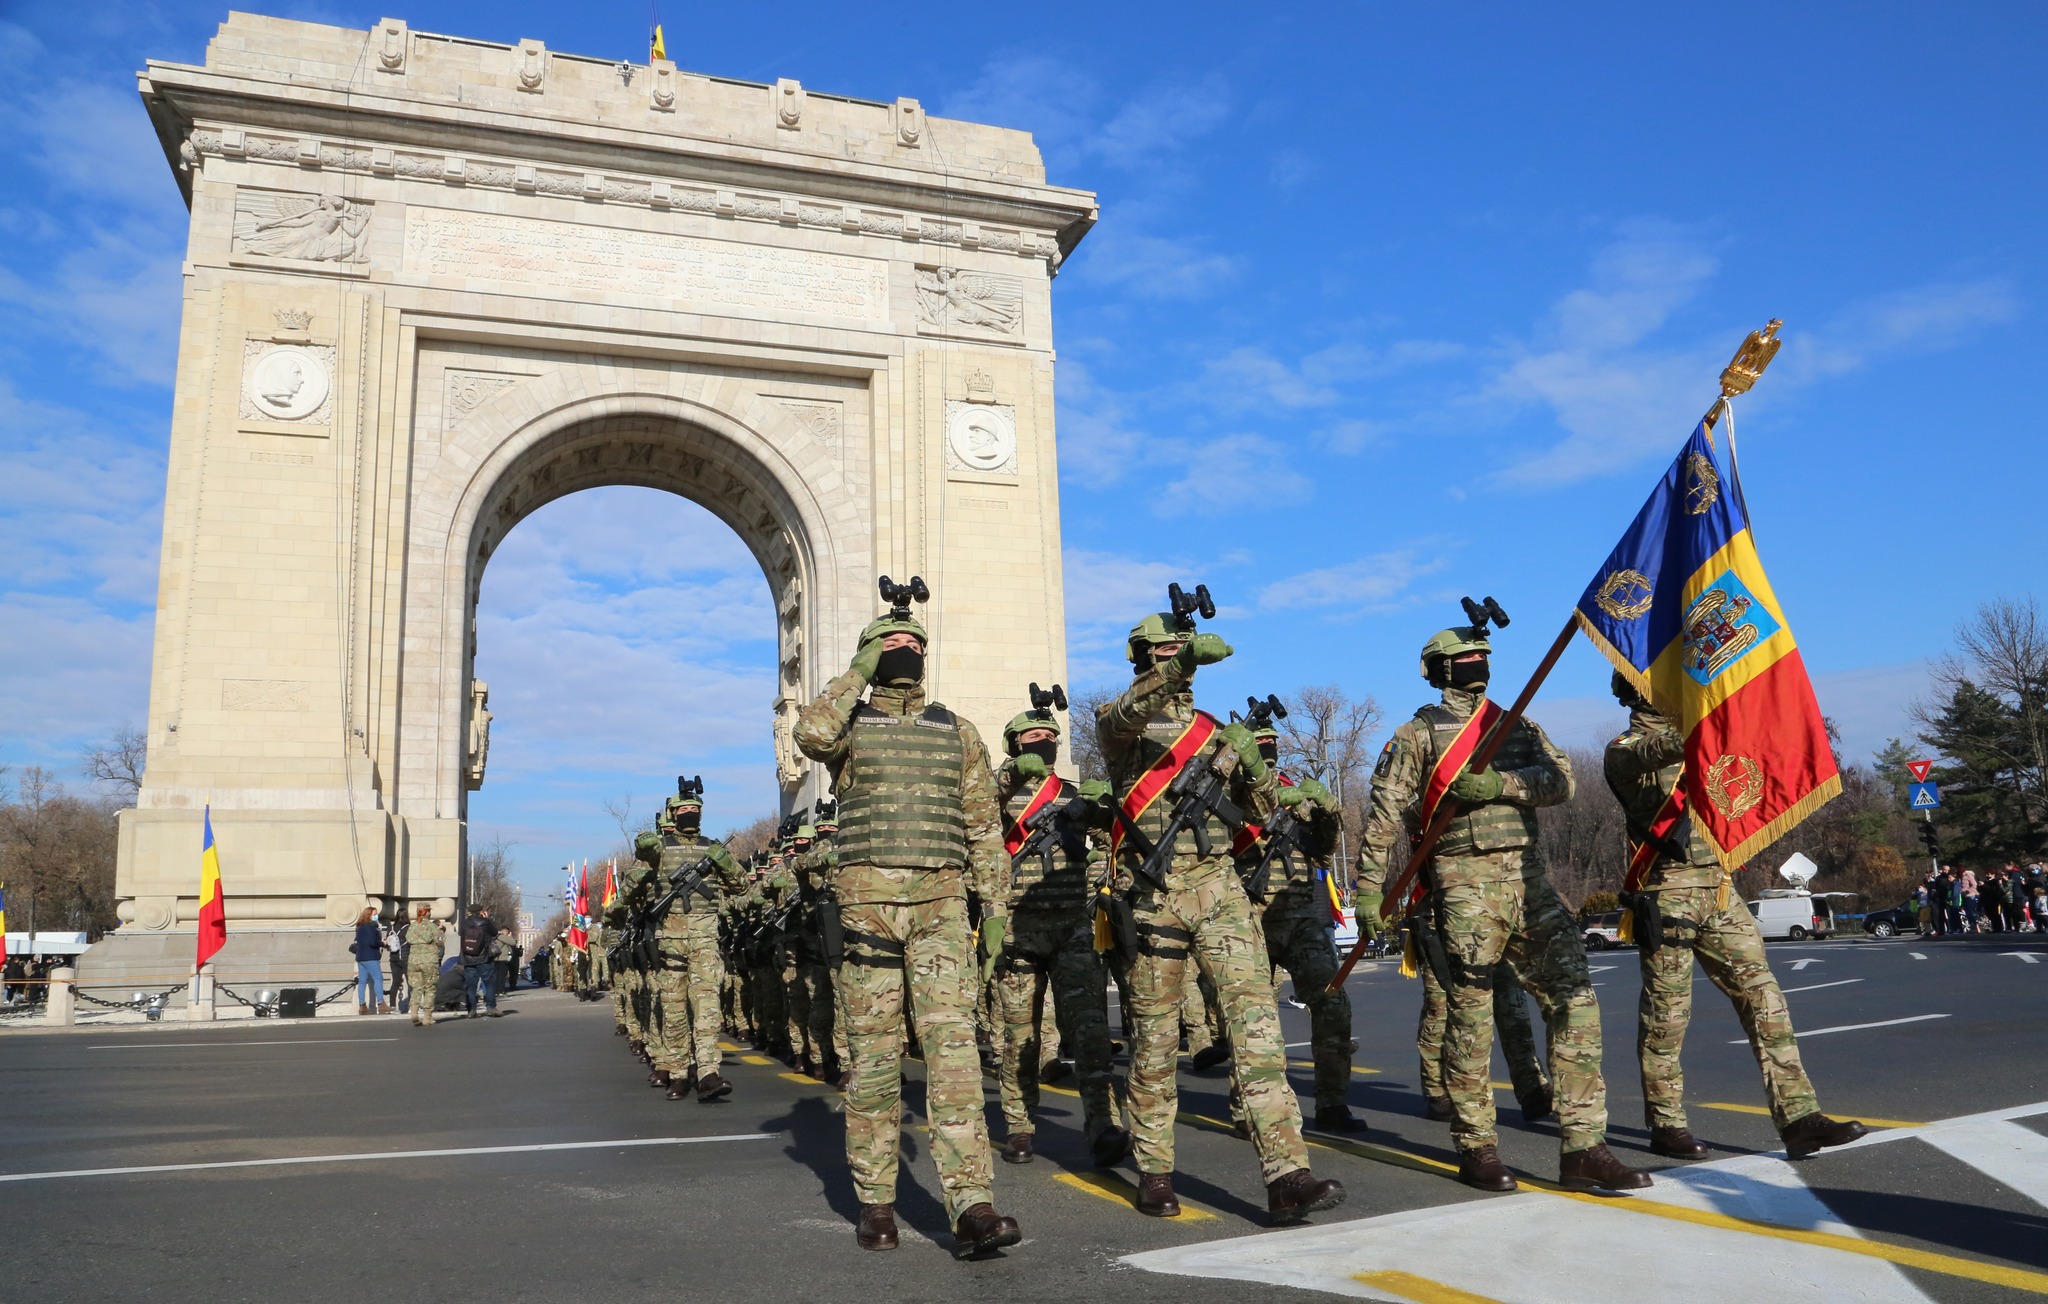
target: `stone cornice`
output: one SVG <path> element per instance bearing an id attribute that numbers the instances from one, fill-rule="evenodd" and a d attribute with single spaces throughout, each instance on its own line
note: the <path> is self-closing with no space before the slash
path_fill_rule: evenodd
<path id="1" fill-rule="evenodd" d="M 190 165 L 208 156 L 260 158 L 322 170 L 388 175 L 653 207 L 672 207 L 743 218 L 1045 257 L 1055 267 L 1097 220 L 1095 197 L 1086 191 L 979 176 L 954 175 L 669 134 L 534 119 L 492 110 L 226 76 L 199 68 L 152 62 L 139 87 L 189 204 Z M 226 147 L 238 128 L 245 146 L 238 152 Z M 985 221 L 1013 228 L 980 232 Z"/>

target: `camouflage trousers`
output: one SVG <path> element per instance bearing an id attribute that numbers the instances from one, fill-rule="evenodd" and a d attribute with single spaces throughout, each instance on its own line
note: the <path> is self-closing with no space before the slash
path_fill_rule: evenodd
<path id="1" fill-rule="evenodd" d="M 801 965 L 794 946 L 786 943 L 780 952 L 778 977 L 782 987 L 785 1023 L 782 1035 L 787 1039 L 793 1058 L 813 1055 L 809 1039 L 810 1023 L 810 991 L 801 981 Z"/>
<path id="2" fill-rule="evenodd" d="M 1083 1132 L 1091 1140 L 1114 1122 L 1113 1084 L 1107 1020 L 1104 966 L 1094 950 L 1092 919 L 1080 908 L 1063 912 L 1023 911 L 1013 914 L 996 986 L 1001 1012 L 999 1089 L 1006 1126 L 1011 1135 L 1034 1132 L 1031 1116 L 1039 1105 L 1039 1068 L 1056 1054 L 1047 1044 L 1058 1039 L 1058 1024 L 1066 1023 L 1083 1105 Z"/>
<path id="3" fill-rule="evenodd" d="M 1804 1069 L 1785 999 L 1768 965 L 1756 920 L 1739 900 L 1717 909 L 1718 888 L 1659 889 L 1658 905 L 1661 915 L 1698 924 L 1693 948 L 1671 945 L 1670 938 L 1687 930 L 1667 930 L 1665 943 L 1654 956 L 1643 953 L 1638 1045 L 1647 1120 L 1651 1127 L 1687 1128 L 1680 1054 L 1691 1012 L 1694 956 L 1711 982 L 1731 1000 L 1759 1064 L 1772 1119 L 1781 1132 L 1789 1122 L 1819 1110 L 1816 1092 Z"/>
<path id="4" fill-rule="evenodd" d="M 1189 1053 L 1196 1053 L 1225 1040 L 1221 1011 L 1214 982 L 1196 966 L 1185 966 L 1181 982 L 1178 1019 L 1181 1037 L 1185 1039 Z"/>
<path id="5" fill-rule="evenodd" d="M 797 958 L 793 983 L 790 989 L 791 1021 L 793 1025 L 801 1025 L 802 1039 L 799 1050 L 817 1062 L 843 1062 L 842 1047 L 837 1039 L 835 1013 L 836 997 L 831 971 L 822 959 L 813 958 L 808 952 Z"/>
<path id="6" fill-rule="evenodd" d="M 772 963 L 751 964 L 748 973 L 748 990 L 751 996 L 751 1028 L 754 1036 L 778 1051 L 788 1038 L 785 993 L 778 964 Z"/>
<path id="7" fill-rule="evenodd" d="M 612 979 L 606 951 L 594 938 L 589 952 L 589 978 L 591 987 L 601 990 L 605 989 Z"/>
<path id="8" fill-rule="evenodd" d="M 1290 889 L 1271 898 L 1262 923 L 1269 959 L 1289 974 L 1296 997 L 1309 1008 L 1316 1105 L 1319 1110 L 1345 1106 L 1352 1078 L 1352 1008 L 1348 993 L 1327 991 L 1338 965 L 1333 935 L 1323 903 L 1308 889 Z"/>
<path id="9" fill-rule="evenodd" d="M 951 898 L 915 904 L 844 904 L 841 909 L 847 949 L 838 978 L 849 1042 L 851 1078 L 845 1106 L 847 1158 L 860 1204 L 894 1203 L 902 1123 L 902 1052 L 905 1016 L 914 1018 L 924 1058 L 931 1149 L 939 1174 L 949 1225 L 975 1204 L 992 1201 L 991 1155 L 973 1021 L 979 967 L 962 898 Z"/>
<path id="10" fill-rule="evenodd" d="M 1478 862 L 1491 881 L 1458 882 L 1460 861 L 1440 866 L 1452 883 L 1441 894 L 1442 936 L 1458 979 L 1450 991 L 1444 1074 L 1454 1113 L 1450 1131 L 1461 1152 L 1497 1143 L 1495 1106 L 1490 1076 L 1494 1031 L 1493 973 L 1504 958 L 1537 1001 L 1546 1023 L 1562 1152 L 1573 1153 L 1603 1142 L 1607 1122 L 1606 1093 L 1601 1070 L 1601 1027 L 1582 942 L 1574 920 L 1558 899 L 1533 851 L 1508 851 Z M 1528 876 L 1489 878 L 1504 867 L 1524 869 Z"/>
<path id="11" fill-rule="evenodd" d="M 424 963 L 413 962 L 408 964 L 406 975 L 407 988 L 410 998 L 412 1016 L 424 1022 L 432 1022 L 439 975 L 439 964 L 437 960 Z"/>
<path id="12" fill-rule="evenodd" d="M 714 939 L 703 936 L 663 936 L 660 941 L 662 968 L 652 975 L 656 998 L 653 1025 L 647 1045 L 654 1067 L 678 1075 L 693 1071 L 700 1075 L 716 1071 L 720 1065 L 718 995 L 723 968 Z"/>
<path id="13" fill-rule="evenodd" d="M 1494 1023 L 1516 1096 L 1524 1099 L 1549 1084 L 1537 1050 L 1526 998 L 1514 969 L 1504 961 L 1495 967 L 1492 977 Z M 1448 1019 L 1448 999 L 1432 968 L 1426 964 L 1420 966 L 1425 995 L 1417 1033 L 1421 1088 L 1425 1098 L 1446 1096 L 1444 1061 L 1445 1037 Z"/>
<path id="14" fill-rule="evenodd" d="M 1308 1166 L 1298 1099 L 1287 1079 L 1276 1000 L 1262 930 L 1229 861 L 1222 859 L 1197 868 L 1193 883 L 1168 892 L 1143 891 L 1132 899 L 1139 948 L 1129 973 L 1134 1039 L 1126 1094 L 1138 1167 L 1145 1174 L 1169 1173 L 1174 1167 L 1173 1130 L 1177 1112 L 1177 1053 L 1183 986 L 1189 969 L 1198 967 L 1217 990 L 1223 1035 L 1232 1047 L 1232 1083 L 1244 1102 L 1265 1181 Z"/>

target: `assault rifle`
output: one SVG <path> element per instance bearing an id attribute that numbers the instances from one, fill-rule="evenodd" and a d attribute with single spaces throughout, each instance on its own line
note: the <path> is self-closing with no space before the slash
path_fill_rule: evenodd
<path id="1" fill-rule="evenodd" d="M 1049 803 L 1022 823 L 1026 838 L 1011 858 L 1012 871 L 1035 856 L 1043 860 L 1045 873 L 1053 872 L 1052 858 L 1056 849 L 1076 858 L 1086 853 L 1085 832 L 1095 803 L 1075 795 L 1063 803 Z"/>
<path id="2" fill-rule="evenodd" d="M 1163 795 L 1173 803 L 1171 817 L 1157 842 L 1148 849 L 1140 847 L 1144 855 L 1136 874 L 1157 890 L 1163 890 L 1178 838 L 1183 831 L 1193 833 L 1198 853 L 1206 858 L 1214 852 L 1206 825 L 1211 814 L 1234 829 L 1242 829 L 1249 820 L 1227 795 L 1228 775 L 1216 765 L 1216 749 L 1210 748 L 1188 762 L 1175 777 Z M 1135 832 L 1126 819 L 1127 836 Z"/>
<path id="3" fill-rule="evenodd" d="M 659 968 L 658 940 L 659 927 L 668 912 L 679 899 L 687 910 L 691 897 L 701 894 L 709 904 L 717 904 L 716 890 L 706 881 L 706 875 L 712 865 L 711 857 L 707 856 L 690 865 L 681 866 L 668 878 L 669 888 L 645 910 L 629 921 L 626 927 L 627 941 L 642 970 Z"/>
<path id="4" fill-rule="evenodd" d="M 1271 871 L 1276 861 L 1280 864 L 1284 878 L 1291 878 L 1293 871 L 1292 858 L 1297 853 L 1306 855 L 1308 851 L 1305 822 L 1298 817 L 1292 808 L 1280 807 L 1263 828 L 1266 844 L 1263 852 L 1254 868 L 1244 878 L 1247 894 L 1253 902 L 1263 904 L 1266 900 Z"/>

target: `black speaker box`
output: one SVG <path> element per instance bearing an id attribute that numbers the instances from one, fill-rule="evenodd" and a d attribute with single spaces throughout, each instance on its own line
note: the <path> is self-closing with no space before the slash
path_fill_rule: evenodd
<path id="1" fill-rule="evenodd" d="M 316 988 L 310 987 L 280 988 L 276 1013 L 281 1018 L 311 1018 L 315 1016 Z"/>

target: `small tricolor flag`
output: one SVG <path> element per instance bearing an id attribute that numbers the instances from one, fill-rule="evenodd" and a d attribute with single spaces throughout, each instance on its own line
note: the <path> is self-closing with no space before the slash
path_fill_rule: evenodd
<path id="1" fill-rule="evenodd" d="M 568 932 L 571 945 L 576 951 L 587 950 L 588 938 L 587 924 L 588 918 L 587 867 L 586 859 L 580 878 L 572 865 L 565 895 L 570 913 Z"/>
<path id="2" fill-rule="evenodd" d="M 224 945 L 226 936 L 224 893 L 218 852 L 211 824 L 209 802 L 203 815 L 204 832 L 197 926 L 196 968 L 203 968 Z"/>
<path id="3" fill-rule="evenodd" d="M 1699 424 L 1576 605 L 1575 620 L 1591 640 L 1687 739 L 1682 801 L 1725 865 L 1733 867 L 1787 832 L 1841 791 L 1841 782 L 1804 662 L 1756 553 L 1744 496 L 1733 462 L 1721 460 L 1708 419 Z"/>
<path id="4" fill-rule="evenodd" d="M 608 861 L 602 890 L 601 909 L 608 911 L 617 898 L 616 859 Z"/>
<path id="5" fill-rule="evenodd" d="M 655 23 L 650 38 L 650 62 L 667 59 L 664 36 L 661 24 Z"/>
<path id="6" fill-rule="evenodd" d="M 7 958 L 6 939 L 6 921 L 4 899 L 4 883 L 0 883 L 0 964 L 4 964 Z"/>

